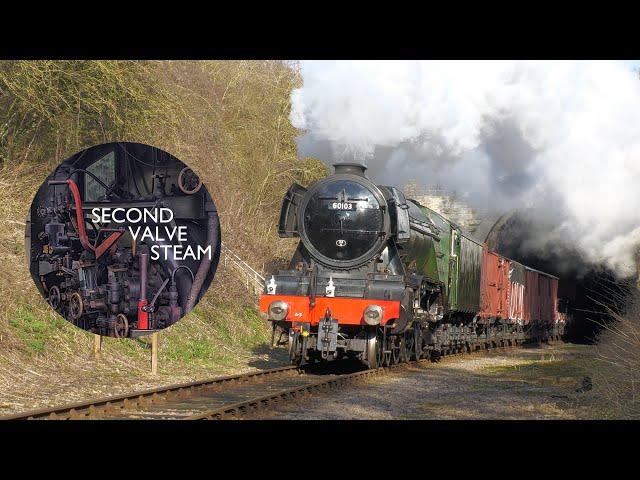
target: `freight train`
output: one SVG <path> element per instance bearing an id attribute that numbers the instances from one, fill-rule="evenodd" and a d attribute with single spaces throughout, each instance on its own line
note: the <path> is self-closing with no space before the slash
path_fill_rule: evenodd
<path id="1" fill-rule="evenodd" d="M 260 310 L 273 325 L 272 344 L 288 344 L 290 360 L 295 364 L 333 360 L 346 357 L 356 358 L 371 368 L 427 357 L 436 358 L 444 353 L 521 343 L 530 339 L 558 339 L 564 332 L 567 315 L 558 311 L 558 278 L 526 266 L 493 252 L 443 216 L 409 199 L 397 187 L 375 185 L 365 174 L 366 166 L 344 163 L 335 165 L 335 173 L 306 188 L 294 183 L 288 190 L 282 204 L 278 228 L 280 238 L 300 237 L 300 241 L 288 268 L 270 276 L 260 299 Z"/>
<path id="2" fill-rule="evenodd" d="M 172 325 L 192 308 L 205 292 L 214 276 L 220 253 L 219 222 L 215 205 L 199 178 L 191 169 L 167 152 L 142 144 L 121 142 L 99 145 L 82 151 L 60 164 L 45 181 L 33 200 L 26 228 L 26 246 L 31 274 L 39 290 L 54 309 L 75 325 L 97 334 L 122 338 L 143 335 Z"/>

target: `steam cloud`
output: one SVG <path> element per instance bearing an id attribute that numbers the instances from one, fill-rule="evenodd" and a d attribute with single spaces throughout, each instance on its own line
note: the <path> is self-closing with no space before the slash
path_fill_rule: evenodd
<path id="1" fill-rule="evenodd" d="M 368 164 L 370 176 L 379 183 L 402 186 L 411 178 L 427 184 L 440 184 L 462 195 L 473 206 L 485 212 L 503 212 L 516 208 L 539 220 L 540 230 L 527 246 L 543 255 L 548 251 L 576 250 L 584 261 L 595 265 L 604 264 L 623 278 L 635 274 L 635 253 L 640 243 L 640 78 L 627 62 L 604 61 L 319 61 L 300 63 L 303 86 L 292 93 L 290 118 L 294 126 L 306 132 L 299 139 L 299 155 L 315 156 L 330 163 L 358 160 Z"/>

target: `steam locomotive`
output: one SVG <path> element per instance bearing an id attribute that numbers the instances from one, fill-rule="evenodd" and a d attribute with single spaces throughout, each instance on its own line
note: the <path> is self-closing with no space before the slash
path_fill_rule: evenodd
<path id="1" fill-rule="evenodd" d="M 354 357 L 372 368 L 429 356 L 435 359 L 443 353 L 519 343 L 529 339 L 557 339 L 563 334 L 566 315 L 558 312 L 558 278 L 533 269 L 493 252 L 436 212 L 408 199 L 396 187 L 375 185 L 365 174 L 366 167 L 358 164 L 336 164 L 334 174 L 313 184 L 309 189 L 293 183 L 283 199 L 278 228 L 280 238 L 299 237 L 300 241 L 288 269 L 269 276 L 260 299 L 260 310 L 273 325 L 272 344 L 288 344 L 291 362 L 297 364 Z"/>
<path id="2" fill-rule="evenodd" d="M 64 161 L 45 181 L 33 200 L 26 228 L 26 250 L 29 254 L 30 272 L 39 290 L 53 308 L 74 324 L 93 333 L 121 338 L 143 335 L 172 325 L 194 306 L 207 289 L 214 276 L 220 253 L 219 222 L 215 205 L 198 176 L 188 167 L 167 152 L 146 145 L 134 143 L 110 143 L 89 148 Z M 132 235 L 131 221 L 141 229 L 158 227 L 158 214 L 171 213 L 168 224 L 173 228 L 184 227 L 182 237 L 161 235 Z M 199 257 L 180 255 L 181 250 L 207 248 L 207 254 Z M 158 250 L 169 251 L 167 255 L 159 255 Z"/>

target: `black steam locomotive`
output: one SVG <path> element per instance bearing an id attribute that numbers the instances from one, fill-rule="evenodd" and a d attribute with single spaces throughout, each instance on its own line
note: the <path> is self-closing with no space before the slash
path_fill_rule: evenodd
<path id="1" fill-rule="evenodd" d="M 220 253 L 219 221 L 214 203 L 198 176 L 188 167 L 171 155 L 154 147 L 135 143 L 110 143 L 89 148 L 73 156 L 58 166 L 42 185 L 33 201 L 26 230 L 26 239 L 31 274 L 40 291 L 54 309 L 75 325 L 97 334 L 119 337 L 137 336 L 170 326 L 192 309 L 207 289 L 214 276 Z M 158 227 L 158 216 L 168 212 L 170 219 L 166 224 L 169 233 L 182 226 L 183 235 L 133 235 L 130 227 L 133 216 L 137 232 Z M 180 254 L 186 249 L 198 250 L 206 252 L 199 257 Z M 103 215 L 104 210 L 114 215 Z"/>
<path id="2" fill-rule="evenodd" d="M 530 268 L 488 250 L 487 245 L 477 241 L 454 223 L 406 196 L 395 187 L 375 185 L 365 174 L 365 167 L 355 164 L 337 164 L 334 174 L 306 188 L 296 184 L 290 187 L 283 201 L 278 233 L 282 237 L 300 237 L 300 242 L 288 268 L 268 277 L 259 308 L 273 324 L 274 339 L 277 330 L 286 337 L 292 363 L 323 361 L 346 357 L 358 358 L 372 368 L 449 351 L 518 343 L 530 338 L 557 338 L 562 334 L 566 317 L 558 312 L 557 278 Z"/>

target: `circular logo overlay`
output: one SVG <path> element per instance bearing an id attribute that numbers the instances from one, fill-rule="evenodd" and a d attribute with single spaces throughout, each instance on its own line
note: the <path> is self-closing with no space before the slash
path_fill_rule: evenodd
<path id="1" fill-rule="evenodd" d="M 53 308 L 74 325 L 97 334 L 121 338 L 144 335 L 170 326 L 191 310 L 205 293 L 214 276 L 219 260 L 221 241 L 217 212 L 214 202 L 196 172 L 173 156 L 157 148 L 137 143 L 118 142 L 98 145 L 79 152 L 60 164 L 43 183 L 32 202 L 26 229 L 26 238 L 30 272 L 40 292 Z"/>

